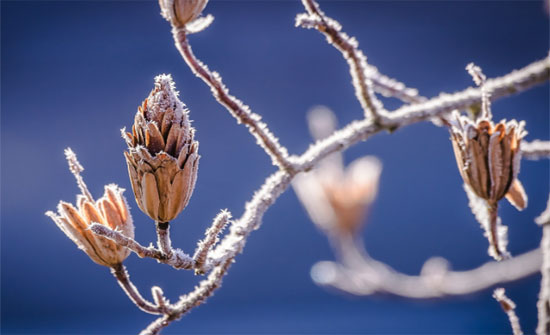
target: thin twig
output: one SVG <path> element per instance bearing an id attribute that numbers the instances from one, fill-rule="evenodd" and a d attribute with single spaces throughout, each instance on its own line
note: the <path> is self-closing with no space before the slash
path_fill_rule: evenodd
<path id="1" fill-rule="evenodd" d="M 206 231 L 205 235 L 205 239 L 199 243 L 196 251 L 193 257 L 195 263 L 195 267 L 200 274 L 205 272 L 204 268 L 203 268 L 206 262 L 208 254 L 211 249 L 219 240 L 218 235 L 221 231 L 229 222 L 231 215 L 227 210 L 223 210 L 216 217 L 211 227 Z"/>
<path id="2" fill-rule="evenodd" d="M 524 335 L 520 325 L 519 320 L 515 312 L 516 305 L 511 299 L 506 296 L 504 288 L 497 288 L 494 292 L 493 296 L 500 304 L 503 310 L 507 315 L 511 325 L 513 333 L 513 335 Z"/>
<path id="3" fill-rule="evenodd" d="M 162 314 L 162 311 L 156 306 L 150 302 L 143 298 L 137 289 L 130 280 L 130 278 L 124 265 L 119 264 L 111 269 L 112 275 L 114 275 L 118 282 L 121 287 L 135 305 L 143 311 L 150 314 Z"/>
<path id="4" fill-rule="evenodd" d="M 229 94 L 229 90 L 225 87 L 219 74 L 215 72 L 210 71 L 206 65 L 196 58 L 188 42 L 185 28 L 176 28 L 174 27 L 172 31 L 176 46 L 183 58 L 196 76 L 202 79 L 211 89 L 212 93 L 218 102 L 225 107 L 238 122 L 246 125 L 249 130 L 258 142 L 271 157 L 274 165 L 278 166 L 283 170 L 293 171 L 293 166 L 289 159 L 287 149 L 279 144 L 278 140 L 271 132 L 265 123 L 261 122 L 261 117 L 257 114 L 251 112 L 249 107 L 235 97 Z"/>
<path id="5" fill-rule="evenodd" d="M 521 145 L 522 158 L 532 160 L 546 159 L 550 158 L 550 141 L 544 141 L 536 140 L 531 142 L 522 142 Z"/>
<path id="6" fill-rule="evenodd" d="M 541 242 L 541 247 L 543 260 L 540 269 L 542 277 L 541 280 L 541 289 L 539 295 L 539 299 L 537 303 L 538 317 L 537 335 L 546 335 L 550 334 L 550 196 L 546 210 L 536 219 L 536 223 L 542 226 L 543 232 L 543 236 Z"/>
<path id="7" fill-rule="evenodd" d="M 369 75 L 369 68 L 366 57 L 362 51 L 358 48 L 358 42 L 354 37 L 350 37 L 345 33 L 341 31 L 342 27 L 338 22 L 326 16 L 320 9 L 315 0 L 301 0 L 308 13 L 298 15 L 296 19 L 296 25 L 306 28 L 315 28 L 326 36 L 328 42 L 341 52 L 348 63 L 350 68 L 350 73 L 352 77 L 352 81 L 356 96 L 362 107 L 367 118 L 371 118 L 375 123 L 379 123 L 383 110 L 382 103 L 377 99 L 373 91 L 373 84 Z"/>

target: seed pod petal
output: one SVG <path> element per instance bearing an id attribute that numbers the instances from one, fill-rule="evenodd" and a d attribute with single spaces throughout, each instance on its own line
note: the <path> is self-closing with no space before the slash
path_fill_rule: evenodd
<path id="1" fill-rule="evenodd" d="M 527 203 L 528 199 L 525 191 L 521 183 L 518 179 L 514 179 L 506 195 L 506 199 L 517 209 L 521 211 L 527 207 Z"/>
<path id="2" fill-rule="evenodd" d="M 142 202 L 143 210 L 150 216 L 154 218 L 158 218 L 159 200 L 160 202 L 159 196 L 158 189 L 155 177 L 152 173 L 145 173 L 142 178 L 141 185 L 143 193 Z"/>

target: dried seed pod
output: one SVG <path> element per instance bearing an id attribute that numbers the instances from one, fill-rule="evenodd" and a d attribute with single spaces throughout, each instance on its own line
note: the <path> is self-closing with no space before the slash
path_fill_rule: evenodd
<path id="1" fill-rule="evenodd" d="M 131 134 L 122 129 L 122 134 L 128 145 L 128 150 L 125 154 L 131 183 L 137 203 L 141 210 L 154 220 L 158 222 L 168 222 L 172 220 L 186 207 L 192 194 L 196 181 L 199 157 L 198 152 L 198 142 L 194 140 L 194 130 L 190 125 L 188 117 L 188 111 L 185 106 L 179 99 L 170 75 L 160 75 L 155 78 L 155 86 L 149 96 L 138 109 Z"/>
<path id="2" fill-rule="evenodd" d="M 61 201 L 58 206 L 58 212 L 47 211 L 46 215 L 50 217 L 66 235 L 96 263 L 110 267 L 114 267 L 123 262 L 130 252 L 126 247 L 120 246 L 114 242 L 104 237 L 96 235 L 87 228 L 93 223 L 98 223 L 120 231 L 126 236 L 132 238 L 134 237 L 134 226 L 125 197 L 123 195 L 124 190 L 114 184 L 107 185 L 103 196 L 99 200 L 94 201 L 80 175 L 82 168 L 71 150 L 67 149 L 66 154 L 73 173 L 77 179 L 79 186 L 83 192 L 77 196 L 77 208 L 69 203 Z M 80 169 L 73 169 L 74 165 Z"/>
<path id="3" fill-rule="evenodd" d="M 521 156 L 520 145 L 522 139 L 526 134 L 524 127 L 524 122 L 519 122 L 512 120 L 508 122 L 504 120 L 495 125 L 487 118 L 480 118 L 475 122 L 455 111 L 451 126 L 451 138 L 458 167 L 464 181 L 476 195 L 490 203 L 495 203 L 505 197 L 520 211 L 527 206 L 527 197 L 520 182 L 517 178 L 519 172 Z"/>
<path id="4" fill-rule="evenodd" d="M 194 20 L 199 16 L 209 0 L 159 0 L 159 4 L 161 9 L 161 13 L 164 18 L 168 21 L 175 27 L 184 27 L 188 23 Z"/>

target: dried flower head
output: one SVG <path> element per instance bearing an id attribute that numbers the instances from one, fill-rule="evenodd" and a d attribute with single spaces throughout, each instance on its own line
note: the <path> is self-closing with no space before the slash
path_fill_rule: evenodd
<path id="1" fill-rule="evenodd" d="M 129 254 L 129 250 L 104 237 L 96 235 L 87 228 L 93 223 L 98 223 L 113 229 L 120 230 L 126 237 L 134 238 L 134 227 L 125 197 L 123 195 L 124 190 L 113 184 L 105 186 L 105 194 L 95 202 L 80 175 L 83 169 L 71 149 L 66 149 L 65 152 L 71 171 L 77 179 L 77 183 L 83 194 L 77 195 L 77 208 L 69 203 L 61 201 L 58 206 L 58 212 L 47 211 L 46 215 L 50 217 L 66 235 L 96 263 L 110 267 L 114 267 L 123 262 Z"/>
<path id="2" fill-rule="evenodd" d="M 208 1 L 209 0 L 159 0 L 159 4 L 161 9 L 161 13 L 164 18 L 168 21 L 175 27 L 183 27 L 187 24 L 198 18 Z"/>
<path id="3" fill-rule="evenodd" d="M 519 172 L 521 155 L 520 142 L 526 134 L 524 130 L 524 122 L 519 122 L 512 120 L 508 122 L 504 120 L 495 125 L 489 119 L 482 117 L 475 122 L 464 116 L 460 116 L 457 112 L 453 115 L 453 122 L 451 128 L 451 137 L 458 168 L 464 181 L 476 195 L 492 203 L 496 203 L 505 196 L 519 211 L 527 206 L 527 198 L 521 184 L 517 178 Z"/>
<path id="4" fill-rule="evenodd" d="M 194 189 L 197 173 L 199 157 L 198 152 L 198 142 L 194 140 L 194 130 L 191 126 L 188 117 L 188 111 L 185 106 L 178 98 L 178 94 L 170 75 L 160 75 L 155 78 L 155 87 L 138 109 L 132 129 L 132 133 L 128 133 L 123 129 L 122 134 L 128 145 L 128 150 L 125 154 L 130 178 L 136 200 L 141 210 L 157 222 L 168 222 L 174 219 L 187 205 Z"/>

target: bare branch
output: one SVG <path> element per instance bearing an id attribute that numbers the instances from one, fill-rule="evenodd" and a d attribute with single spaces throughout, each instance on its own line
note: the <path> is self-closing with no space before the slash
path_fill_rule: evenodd
<path id="1" fill-rule="evenodd" d="M 391 118 L 396 126 L 400 127 L 437 116 L 441 116 L 454 110 L 463 110 L 481 103 L 481 99 L 482 93 L 480 88 L 468 88 L 466 90 L 452 94 L 444 93 L 423 103 L 405 106 L 398 109 L 391 113 Z M 513 71 L 507 75 L 489 80 L 485 84 L 485 88 L 491 92 L 491 101 L 517 93 L 524 91 L 549 79 L 550 75 L 550 56 L 538 61 L 532 63 L 521 69 Z"/>
<path id="2" fill-rule="evenodd" d="M 110 269 L 113 275 L 114 275 L 122 289 L 123 289 L 134 304 L 143 311 L 150 314 L 162 314 L 161 309 L 143 298 L 137 289 L 130 280 L 130 278 L 125 267 L 121 264 Z"/>
<path id="3" fill-rule="evenodd" d="M 481 90 L 477 88 L 468 88 L 462 91 L 452 94 L 443 93 L 436 97 L 419 104 L 405 106 L 391 112 L 385 123 L 391 124 L 396 128 L 442 116 L 455 110 L 463 110 L 481 103 Z M 296 160 L 298 171 L 310 170 L 317 162 L 333 152 L 341 151 L 358 142 L 366 139 L 383 129 L 369 120 L 355 121 L 323 140 L 318 141 Z M 533 63 L 521 69 L 513 71 L 507 75 L 486 81 L 486 87 L 492 91 L 491 97 L 493 101 L 528 89 L 549 79 L 550 75 L 550 57 Z"/>
<path id="4" fill-rule="evenodd" d="M 516 305 L 511 299 L 506 296 L 504 288 L 497 288 L 494 292 L 493 296 L 500 304 L 503 310 L 507 315 L 509 319 L 514 335 L 524 335 L 520 325 L 519 320 L 515 312 Z"/>
<path id="5" fill-rule="evenodd" d="M 543 236 L 541 242 L 542 258 L 543 256 L 542 265 L 540 269 L 542 277 L 541 280 L 541 289 L 539 295 L 539 299 L 537 303 L 538 317 L 537 335 L 545 335 L 550 334 L 550 196 L 546 210 L 536 219 L 536 223 L 542 226 L 543 232 Z"/>
<path id="6" fill-rule="evenodd" d="M 348 63 L 356 96 L 362 107 L 367 118 L 372 118 L 376 124 L 379 122 L 383 108 L 382 104 L 376 97 L 373 90 L 373 84 L 369 75 L 369 69 L 366 57 L 359 48 L 357 40 L 353 37 L 350 37 L 345 33 L 341 31 L 342 27 L 338 22 L 333 19 L 326 16 L 320 9 L 315 0 L 301 0 L 308 13 L 298 15 L 296 19 L 296 26 L 301 26 L 305 28 L 315 28 L 326 36 L 328 43 L 332 45 L 341 52 Z"/>
<path id="7" fill-rule="evenodd" d="M 530 160 L 537 160 L 546 158 L 546 159 L 550 158 L 550 141 L 535 140 L 531 142 L 522 142 L 521 144 L 522 158 Z"/>
<path id="8" fill-rule="evenodd" d="M 188 42 L 185 28 L 173 28 L 172 31 L 176 46 L 183 58 L 196 76 L 202 79 L 211 89 L 212 93 L 218 102 L 225 107 L 238 122 L 245 124 L 253 136 L 256 137 L 257 141 L 266 152 L 272 158 L 273 164 L 285 170 L 293 171 L 293 166 L 289 159 L 287 149 L 279 144 L 278 140 L 271 132 L 265 123 L 261 122 L 261 117 L 257 114 L 251 112 L 249 107 L 235 97 L 229 94 L 229 90 L 225 87 L 219 74 L 215 72 L 210 71 L 206 65 L 196 58 Z"/>

